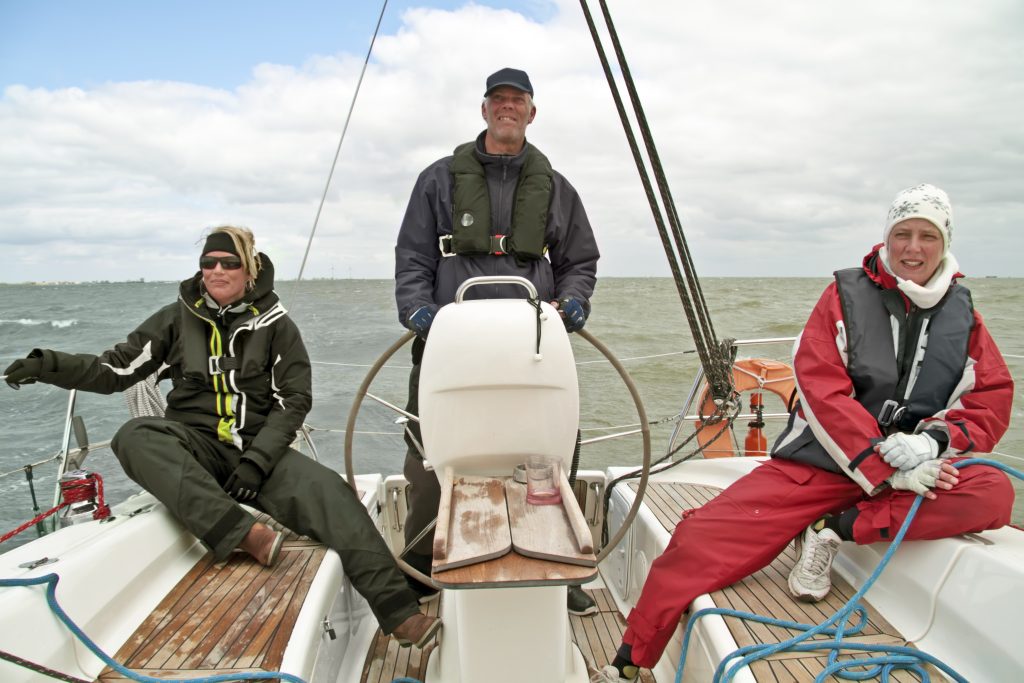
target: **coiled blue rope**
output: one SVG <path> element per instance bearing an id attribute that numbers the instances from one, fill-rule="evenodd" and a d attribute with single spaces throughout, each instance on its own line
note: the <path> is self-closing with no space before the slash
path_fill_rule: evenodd
<path id="1" fill-rule="evenodd" d="M 59 577 L 56 573 L 51 573 L 39 577 L 20 579 L 0 579 L 0 587 L 5 587 L 47 585 L 46 595 L 48 604 L 53 612 L 84 645 L 111 668 L 129 679 L 143 683 L 167 683 L 165 679 L 157 678 L 135 672 L 123 666 L 101 650 L 62 609 L 57 600 L 55 592 Z M 299 676 L 280 672 L 245 672 L 234 674 L 220 674 L 212 676 L 184 679 L 177 679 L 177 683 L 222 683 L 230 681 L 244 681 L 278 679 L 283 682 L 296 683 L 306 683 Z"/>
<path id="2" fill-rule="evenodd" d="M 923 664 L 931 664 L 959 683 L 967 683 L 966 679 L 940 660 L 920 650 L 911 647 L 846 643 L 841 640 L 844 634 L 855 634 L 863 628 L 867 620 L 867 613 L 859 601 L 881 574 L 904 537 L 924 498 L 919 495 L 912 505 L 903 524 L 876 568 L 860 590 L 834 615 L 819 625 L 801 624 L 723 608 L 711 608 L 700 610 L 689 618 L 674 683 L 680 683 L 684 669 L 688 647 L 694 625 L 704 616 L 716 614 L 802 631 L 799 635 L 775 644 L 759 644 L 739 648 L 721 661 L 714 674 L 713 682 L 731 681 L 739 670 L 755 661 L 766 658 L 781 651 L 829 651 L 828 666 L 814 679 L 819 683 L 832 675 L 849 680 L 865 680 L 881 677 L 881 681 L 888 681 L 891 673 L 895 669 L 911 671 L 926 683 L 931 679 Z M 996 461 L 980 458 L 969 458 L 952 464 L 958 469 L 971 464 L 988 465 L 1024 480 L 1024 473 Z M 838 660 L 839 650 L 876 652 L 882 655 L 861 659 Z M 847 621 L 854 612 L 860 616 L 860 622 L 847 630 Z M 833 636 L 832 640 L 804 642 L 818 634 Z M 846 669 L 858 668 L 855 672 Z"/>

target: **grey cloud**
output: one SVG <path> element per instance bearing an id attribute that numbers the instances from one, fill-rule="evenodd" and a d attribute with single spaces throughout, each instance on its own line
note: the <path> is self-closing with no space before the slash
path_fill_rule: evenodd
<path id="1" fill-rule="evenodd" d="M 919 181 L 934 182 L 951 193 L 960 230 L 954 248 L 966 273 L 1021 276 L 1018 227 L 1024 216 L 1018 181 L 1024 174 L 1024 135 L 1016 119 L 1024 108 L 1024 57 L 1019 48 L 1024 12 L 1017 3 L 908 2 L 887 6 L 869 4 L 649 1 L 642 11 L 612 7 L 698 267 L 706 275 L 823 275 L 856 261 L 880 235 L 882 215 L 896 190 Z M 285 277 L 297 272 L 362 62 L 361 53 L 318 56 L 302 65 L 256 65 L 249 82 L 231 92 L 183 83 L 144 81 L 53 91 L 8 87 L 0 101 L 0 245 L 13 259 L 2 280 L 56 279 L 47 271 L 56 266 L 70 279 L 181 278 L 193 267 L 190 252 L 204 227 L 227 221 L 251 225 Z M 576 2 L 559 0 L 557 13 L 541 24 L 510 12 L 470 5 L 454 11 L 410 10 L 399 32 L 379 38 L 327 198 L 306 276 L 391 277 L 394 236 L 415 177 L 424 166 L 482 130 L 479 108 L 483 79 L 493 69 L 514 64 L 529 71 L 537 89 L 538 118 L 527 133 L 581 193 L 605 254 L 600 271 L 606 275 L 665 274 L 664 259 L 633 164 Z M 481 25 L 503 27 L 499 40 Z M 129 258 L 110 259 L 111 247 Z"/>

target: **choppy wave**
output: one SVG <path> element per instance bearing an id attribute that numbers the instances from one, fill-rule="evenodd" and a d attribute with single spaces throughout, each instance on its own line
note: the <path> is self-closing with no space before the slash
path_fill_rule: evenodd
<path id="1" fill-rule="evenodd" d="M 284 301 L 302 333 L 314 366 L 314 401 L 307 422 L 316 429 L 314 440 L 323 463 L 343 469 L 345 419 L 366 369 L 403 332 L 394 315 L 394 281 L 327 280 L 306 282 Z M 608 278 L 600 280 L 587 330 L 606 343 L 626 364 L 643 396 L 648 417 L 659 419 L 676 414 L 698 364 L 695 355 L 679 353 L 693 346 L 674 284 L 670 278 Z M 95 354 L 121 341 L 133 327 L 177 296 L 177 284 L 121 284 L 65 286 L 56 297 L 51 287 L 4 285 L 0 294 L 0 369 L 35 346 Z M 830 277 L 785 279 L 709 278 L 701 283 L 720 337 L 752 338 L 790 336 L 799 332 Z M 13 392 L 0 381 L 0 474 L 51 456 L 60 443 L 69 396 L 62 389 L 35 385 Z M 1019 331 L 1024 278 L 972 279 L 972 297 L 1007 358 L 1018 387 L 1024 384 L 1024 348 Z M 604 363 L 589 363 L 602 355 L 584 345 L 573 345 L 581 370 L 581 419 L 583 428 L 623 424 L 636 416 L 631 400 L 616 372 Z M 359 430 L 376 434 L 359 436 L 354 452 L 356 471 L 400 474 L 407 446 L 396 432 L 391 411 L 364 407 L 359 416 Z M 128 416 L 121 397 L 79 394 L 75 411 L 85 419 L 91 441 L 109 440 Z M 0 534 L 33 516 L 24 473 L 20 472 L 0 480 Z M 638 464 L 638 442 L 613 440 L 588 445 L 583 454 L 588 469 Z M 118 501 L 135 489 L 108 449 L 96 449 L 86 462 L 90 469 L 102 473 L 108 501 Z M 401 351 L 374 380 L 373 393 L 402 406 L 407 393 L 408 351 Z M 998 446 L 1001 453 L 1024 456 L 1024 414 L 1016 404 L 1010 429 Z M 55 465 L 36 467 L 34 484 L 41 502 L 54 487 Z M 1024 485 L 1014 478 L 1017 495 L 1013 522 L 1024 520 Z M 34 537 L 31 530 L 0 545 L 0 554 Z M 671 423 L 651 432 L 655 444 L 666 444 Z M 769 355 L 786 355 L 789 344 L 768 349 Z M 752 298 L 761 302 L 759 306 L 742 305 Z"/>
<path id="2" fill-rule="evenodd" d="M 23 319 L 11 320 L 0 319 L 0 325 L 10 325 L 35 326 L 48 325 L 53 328 L 66 328 L 78 324 L 78 319 L 54 320 L 39 320 L 24 318 Z"/>

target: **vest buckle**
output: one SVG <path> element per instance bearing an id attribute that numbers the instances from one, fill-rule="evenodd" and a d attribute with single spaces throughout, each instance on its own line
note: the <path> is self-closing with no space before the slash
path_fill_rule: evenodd
<path id="1" fill-rule="evenodd" d="M 237 370 L 239 366 L 238 359 L 233 357 L 217 356 L 210 356 L 208 359 L 208 369 L 211 376 L 219 375 L 230 370 Z"/>
<path id="2" fill-rule="evenodd" d="M 507 235 L 500 234 L 498 235 L 494 235 L 490 237 L 490 251 L 491 255 L 503 255 L 507 253 L 506 242 Z"/>
<path id="3" fill-rule="evenodd" d="M 906 407 L 901 405 L 896 400 L 888 399 L 883 404 L 877 417 L 878 424 L 884 427 L 889 427 L 898 422 L 906 411 Z"/>
<path id="4" fill-rule="evenodd" d="M 452 248 L 453 236 L 450 234 L 440 236 L 438 242 L 439 250 L 443 258 L 444 257 L 451 257 L 456 255 Z"/>

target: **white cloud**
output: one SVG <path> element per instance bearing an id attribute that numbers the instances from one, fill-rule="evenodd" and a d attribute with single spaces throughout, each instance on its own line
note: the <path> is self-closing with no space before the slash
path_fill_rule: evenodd
<path id="1" fill-rule="evenodd" d="M 1024 108 L 1024 56 L 1019 46 L 1024 10 L 1011 0 L 987 3 L 676 2 L 647 0 L 643 4 L 614 2 L 611 8 L 701 275 L 821 275 L 854 263 L 879 236 L 888 201 L 900 188 L 923 181 L 939 184 L 952 196 L 958 225 L 954 250 L 967 274 L 1023 275 L 1017 227 L 1024 217 L 1019 187 L 1024 167 L 1024 137 L 1017 119 Z M 284 277 L 295 277 L 360 70 L 363 54 L 321 55 L 300 66 L 258 64 L 248 82 L 232 91 L 172 82 L 105 83 L 85 90 L 5 89 L 0 104 L 0 242 L 6 259 L 0 280 L 181 278 L 192 269 L 194 245 L 204 227 L 230 221 L 250 225 Z M 306 276 L 391 277 L 394 236 L 414 179 L 423 167 L 481 130 L 479 103 L 486 74 L 505 65 L 529 71 L 537 92 L 538 118 L 527 134 L 580 191 L 605 255 L 598 270 L 605 275 L 667 274 L 659 241 L 577 3 L 561 0 L 559 12 L 542 24 L 512 12 L 471 5 L 456 11 L 410 10 L 397 33 L 378 38 L 306 267 Z"/>

